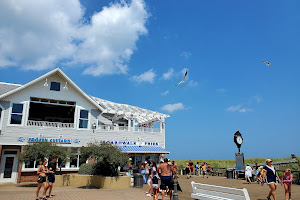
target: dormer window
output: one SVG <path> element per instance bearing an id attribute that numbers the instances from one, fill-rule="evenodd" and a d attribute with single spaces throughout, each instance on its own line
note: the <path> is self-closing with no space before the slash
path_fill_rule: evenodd
<path id="1" fill-rule="evenodd" d="M 51 90 L 56 91 L 60 91 L 60 83 L 58 82 L 51 82 L 50 89 Z"/>

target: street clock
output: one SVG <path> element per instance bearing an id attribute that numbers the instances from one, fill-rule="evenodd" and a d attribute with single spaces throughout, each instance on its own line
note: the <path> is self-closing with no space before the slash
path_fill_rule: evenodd
<path id="1" fill-rule="evenodd" d="M 243 139 L 241 133 L 238 131 L 236 131 L 234 135 L 234 141 L 237 146 L 237 147 L 239 150 L 240 153 L 240 149 L 243 142 Z"/>

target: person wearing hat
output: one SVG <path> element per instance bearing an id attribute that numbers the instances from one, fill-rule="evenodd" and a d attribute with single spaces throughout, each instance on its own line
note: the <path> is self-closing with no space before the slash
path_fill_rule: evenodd
<path id="1" fill-rule="evenodd" d="M 270 189 L 270 191 L 267 197 L 267 200 L 271 200 L 271 198 L 269 197 L 273 196 L 274 200 L 276 200 L 276 197 L 275 192 L 277 187 L 278 181 L 281 182 L 277 172 L 275 168 L 272 164 L 272 160 L 270 159 L 266 159 L 266 166 L 263 167 L 264 174 L 263 177 L 263 182 L 267 183 Z"/>
<path id="2" fill-rule="evenodd" d="M 247 165 L 245 169 L 245 177 L 247 181 L 248 179 L 248 184 L 251 184 L 252 170 L 253 172 L 252 168 L 251 168 L 249 163 L 247 163 Z"/>

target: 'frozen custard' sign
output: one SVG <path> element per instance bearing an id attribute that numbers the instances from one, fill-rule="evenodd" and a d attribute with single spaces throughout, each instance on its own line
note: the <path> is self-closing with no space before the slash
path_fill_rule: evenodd
<path id="1" fill-rule="evenodd" d="M 49 142 L 61 144 L 71 144 L 72 140 L 72 139 L 63 138 L 59 138 L 43 137 L 28 137 L 27 141 L 28 143 L 43 142 Z"/>

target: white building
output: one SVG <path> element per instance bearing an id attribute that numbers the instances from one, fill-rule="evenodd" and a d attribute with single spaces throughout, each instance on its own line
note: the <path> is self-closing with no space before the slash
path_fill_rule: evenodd
<path id="1" fill-rule="evenodd" d="M 62 171 L 69 172 L 76 172 L 79 168 L 79 148 L 86 145 L 91 142 L 99 141 L 104 141 L 118 146 L 132 157 L 134 166 L 140 161 L 149 159 L 158 161 L 158 155 L 168 153 L 165 149 L 165 118 L 170 117 L 168 115 L 125 104 L 116 103 L 90 96 L 85 93 L 64 73 L 58 68 L 57 68 L 23 85 L 4 83 L 0 83 L 0 182 L 21 182 L 36 181 L 35 177 L 38 166 L 36 162 L 31 162 L 19 163 L 16 155 L 24 150 L 24 146 L 31 142 L 44 141 L 49 141 L 67 147 L 78 153 L 77 159 L 72 160 L 68 163 L 66 163 Z"/>

